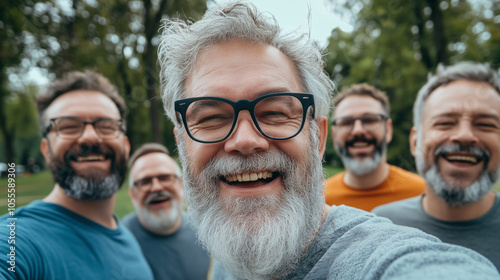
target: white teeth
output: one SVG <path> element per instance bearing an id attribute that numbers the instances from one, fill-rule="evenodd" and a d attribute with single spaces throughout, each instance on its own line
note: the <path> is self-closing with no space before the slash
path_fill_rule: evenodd
<path id="1" fill-rule="evenodd" d="M 462 161 L 466 162 L 477 163 L 477 158 L 476 158 L 472 156 L 458 155 L 448 155 L 450 156 L 446 156 L 446 159 L 453 161 Z"/>
<path id="2" fill-rule="evenodd" d="M 236 182 L 234 181 L 243 182 L 249 182 L 256 181 L 260 179 L 264 179 L 271 178 L 272 176 L 272 172 L 266 171 L 262 172 L 254 173 L 247 173 L 232 175 L 225 176 L 225 179 L 229 182 Z"/>
<path id="3" fill-rule="evenodd" d="M 103 160 L 106 158 L 102 155 L 91 155 L 87 156 L 79 156 L 77 157 L 77 161 L 90 161 Z"/>
<path id="4" fill-rule="evenodd" d="M 355 147 L 364 147 L 369 145 L 368 143 L 364 142 L 356 142 L 352 145 Z"/>

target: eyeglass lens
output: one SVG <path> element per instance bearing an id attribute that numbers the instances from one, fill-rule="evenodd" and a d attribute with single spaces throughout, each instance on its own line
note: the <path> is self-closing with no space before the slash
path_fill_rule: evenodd
<path id="1" fill-rule="evenodd" d="M 263 99 L 256 103 L 254 108 L 254 112 L 250 112 L 257 122 L 258 126 L 265 135 L 276 138 L 284 138 L 289 137 L 297 133 L 301 129 L 303 114 L 303 109 L 301 101 L 296 97 L 283 95 L 285 96 L 271 96 Z M 216 141 L 224 138 L 230 133 L 233 123 L 236 117 L 233 106 L 221 100 L 214 100 L 206 99 L 192 102 L 186 110 L 186 121 L 188 129 L 193 137 L 202 141 Z"/>
<path id="2" fill-rule="evenodd" d="M 369 115 L 365 115 L 358 118 L 346 117 L 338 120 L 335 125 L 341 129 L 346 130 L 352 130 L 354 126 L 356 120 L 360 120 L 364 129 L 367 130 L 373 130 L 377 128 L 384 118 L 380 115 L 375 114 L 371 114 Z"/>
<path id="3" fill-rule="evenodd" d="M 107 138 L 115 137 L 119 127 L 118 123 L 114 120 L 108 119 L 100 119 L 93 122 L 86 122 L 78 119 L 70 118 L 62 118 L 54 120 L 55 127 L 58 134 L 63 137 L 72 138 L 78 138 L 83 133 L 86 124 L 92 124 L 95 130 L 100 137 Z"/>
<path id="4" fill-rule="evenodd" d="M 153 178 L 157 178 L 159 182 L 162 186 L 167 186 L 173 183 L 177 177 L 177 175 L 171 174 L 163 174 L 156 176 L 146 177 L 135 182 L 134 185 L 135 185 L 139 188 L 150 188 L 152 184 Z"/>

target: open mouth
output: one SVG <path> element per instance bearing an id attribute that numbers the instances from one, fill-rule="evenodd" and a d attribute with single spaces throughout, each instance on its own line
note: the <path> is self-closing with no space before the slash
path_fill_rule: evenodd
<path id="1" fill-rule="evenodd" d="M 220 179 L 226 183 L 230 185 L 233 185 L 245 183 L 252 183 L 259 182 L 265 184 L 266 184 L 272 181 L 277 178 L 280 174 L 279 172 L 262 171 L 262 172 L 245 173 L 222 176 Z"/>
<path id="2" fill-rule="evenodd" d="M 361 141 L 358 141 L 353 143 L 352 144 L 351 146 L 356 148 L 359 147 L 366 147 L 372 144 L 373 143 Z"/>
<path id="3" fill-rule="evenodd" d="M 472 154 L 442 154 L 441 156 L 448 161 L 454 163 L 463 163 L 467 164 L 474 165 L 482 161 L 482 157 L 477 156 Z"/>
<path id="4" fill-rule="evenodd" d="M 89 155 L 85 156 L 77 156 L 73 159 L 78 162 L 87 162 L 98 161 L 102 161 L 106 159 L 107 158 L 103 155 Z"/>
<path id="5" fill-rule="evenodd" d="M 153 205 L 162 203 L 164 202 L 172 200 L 170 196 L 160 196 L 155 198 L 148 202 L 150 203 L 147 204 L 153 204 Z"/>

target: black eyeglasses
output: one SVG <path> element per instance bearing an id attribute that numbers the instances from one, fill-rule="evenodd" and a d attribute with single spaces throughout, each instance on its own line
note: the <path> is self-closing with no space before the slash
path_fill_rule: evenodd
<path id="1" fill-rule="evenodd" d="M 146 177 L 141 179 L 134 182 L 133 181 L 133 186 L 142 191 L 145 191 L 150 189 L 154 178 L 157 178 L 161 186 L 168 186 L 172 185 L 177 179 L 179 177 L 175 174 L 160 174 L 162 175 Z"/>
<path id="2" fill-rule="evenodd" d="M 260 133 L 266 137 L 275 140 L 286 140 L 294 137 L 302 130 L 307 113 L 307 111 L 310 106 L 314 108 L 314 98 L 312 94 L 302 93 L 271 93 L 252 100 L 243 99 L 235 101 L 219 97 L 202 97 L 182 99 L 175 101 L 175 109 L 180 115 L 185 128 L 188 134 L 193 140 L 203 143 L 214 143 L 222 141 L 228 138 L 231 134 L 237 122 L 239 112 L 245 110 L 249 111 L 254 124 Z M 312 113 L 314 119 L 314 110 Z"/>
<path id="3" fill-rule="evenodd" d="M 375 130 L 382 122 L 387 120 L 389 117 L 385 115 L 381 114 L 373 114 L 365 114 L 360 117 L 356 118 L 350 117 L 344 117 L 335 119 L 331 122 L 337 129 L 344 133 L 352 131 L 356 120 L 360 120 L 362 125 L 364 129 L 368 131 Z"/>
<path id="4" fill-rule="evenodd" d="M 103 118 L 98 119 L 90 122 L 81 120 L 81 119 L 73 117 L 60 117 L 51 119 L 49 123 L 45 128 L 43 132 L 43 137 L 46 137 L 52 127 L 53 127 L 57 135 L 62 138 L 67 139 L 74 139 L 79 138 L 82 134 L 87 124 L 91 124 L 96 132 L 98 136 L 104 139 L 116 138 L 120 132 L 125 132 L 125 129 L 121 120 L 115 120 Z"/>

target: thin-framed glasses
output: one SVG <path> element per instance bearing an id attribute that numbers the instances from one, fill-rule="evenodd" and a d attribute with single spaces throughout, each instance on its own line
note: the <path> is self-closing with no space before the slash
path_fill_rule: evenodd
<path id="1" fill-rule="evenodd" d="M 355 118 L 353 117 L 345 117 L 334 119 L 331 123 L 341 132 L 346 133 L 351 132 L 353 128 L 356 121 L 360 120 L 363 127 L 367 131 L 371 131 L 377 129 L 382 122 L 386 121 L 389 117 L 385 115 L 381 114 L 377 114 L 369 113 L 370 114 L 365 114 L 360 117 Z"/>
<path id="2" fill-rule="evenodd" d="M 133 186 L 138 189 L 142 191 L 145 191 L 150 189 L 152 185 L 154 177 L 155 178 L 156 178 L 162 186 L 168 186 L 172 185 L 177 179 L 179 177 L 175 174 L 161 174 L 161 175 L 146 177 L 133 182 Z"/>
<path id="3" fill-rule="evenodd" d="M 175 101 L 175 109 L 180 116 L 188 134 L 193 140 L 203 143 L 216 143 L 225 140 L 230 136 L 236 125 L 239 112 L 245 110 L 249 111 L 254 124 L 260 133 L 266 137 L 275 140 L 286 140 L 294 137 L 302 130 L 309 106 L 314 109 L 314 98 L 312 94 L 302 93 L 271 93 L 259 97 L 253 100 L 242 99 L 237 101 L 233 101 L 225 98 L 217 97 L 202 97 L 182 99 Z M 314 119 L 314 110 L 312 113 Z"/>
<path id="4" fill-rule="evenodd" d="M 92 121 L 85 121 L 78 118 L 72 117 L 61 117 L 50 119 L 49 124 L 45 128 L 43 134 L 45 138 L 53 127 L 58 136 L 65 139 L 74 139 L 79 138 L 82 134 L 87 124 L 91 124 L 96 132 L 98 136 L 104 139 L 116 138 L 120 132 L 125 132 L 125 129 L 121 120 L 116 120 L 104 118 L 100 118 L 96 120 Z"/>

